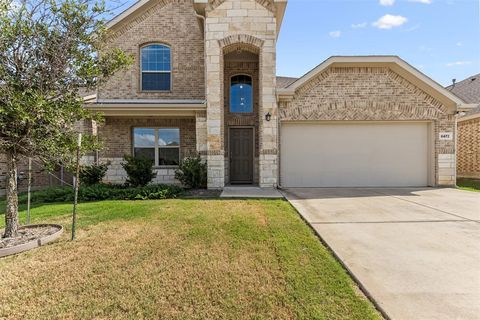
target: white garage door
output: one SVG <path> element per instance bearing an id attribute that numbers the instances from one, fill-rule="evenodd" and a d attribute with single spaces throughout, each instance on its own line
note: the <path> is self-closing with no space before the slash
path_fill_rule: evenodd
<path id="1" fill-rule="evenodd" d="M 317 123 L 282 123 L 281 132 L 281 183 L 283 187 L 361 187 L 428 186 L 428 123 L 422 123 L 344 123 L 334 124 L 330 122 Z"/>

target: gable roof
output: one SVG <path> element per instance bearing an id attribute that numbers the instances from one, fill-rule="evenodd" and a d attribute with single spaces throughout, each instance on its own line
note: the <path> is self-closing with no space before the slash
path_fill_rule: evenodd
<path id="1" fill-rule="evenodd" d="M 155 5 L 158 0 L 139 0 L 116 16 L 107 23 L 107 28 L 112 28 L 124 20 L 131 15 L 135 13 L 142 8 Z M 273 0 L 275 8 L 275 14 L 277 22 L 277 37 L 280 30 L 281 24 L 282 24 L 288 0 Z M 204 14 L 205 7 L 208 3 L 208 0 L 193 0 L 193 5 L 195 10 L 197 14 Z M 169 0 L 161 0 L 165 2 Z"/>
<path id="2" fill-rule="evenodd" d="M 480 73 L 469 77 L 459 82 L 445 88 L 459 97 L 467 103 L 474 104 L 480 104 Z"/>
<path id="3" fill-rule="evenodd" d="M 397 56 L 332 56 L 304 75 L 284 88 L 278 89 L 277 92 L 279 96 L 290 96 L 294 94 L 296 90 L 333 65 L 338 66 L 384 66 L 389 68 L 417 86 L 418 87 L 447 106 L 455 109 L 459 106 L 465 104 L 462 100 L 444 88 L 439 84 L 409 64 Z"/>

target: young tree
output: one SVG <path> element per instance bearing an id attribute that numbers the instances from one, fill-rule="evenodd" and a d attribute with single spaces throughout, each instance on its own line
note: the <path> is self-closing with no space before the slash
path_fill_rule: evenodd
<path id="1" fill-rule="evenodd" d="M 32 157 L 40 160 L 46 164 L 59 163 L 67 166 L 73 159 L 76 142 L 75 124 L 79 121 L 89 119 L 99 120 L 99 116 L 88 111 L 83 106 L 83 102 L 80 92 L 95 89 L 97 85 L 131 62 L 132 58 L 117 48 L 108 48 L 106 39 L 107 33 L 104 17 L 107 11 L 104 3 L 90 0 L 0 0 L 0 152 L 7 156 L 7 181 L 6 185 L 7 205 L 5 217 L 6 227 L 3 237 L 13 237 L 17 235 L 18 220 L 17 164 L 21 157 Z"/>

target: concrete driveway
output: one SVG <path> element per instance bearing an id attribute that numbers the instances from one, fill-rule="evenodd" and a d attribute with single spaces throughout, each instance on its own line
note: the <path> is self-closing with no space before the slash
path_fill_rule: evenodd
<path id="1" fill-rule="evenodd" d="M 310 224 L 373 298 L 381 309 L 392 319 L 480 319 L 480 193 L 453 189 L 369 188 L 297 188 L 285 190 L 287 198 Z"/>

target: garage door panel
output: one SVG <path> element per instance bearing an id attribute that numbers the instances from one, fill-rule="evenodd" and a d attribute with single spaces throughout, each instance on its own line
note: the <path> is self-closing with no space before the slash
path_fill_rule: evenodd
<path id="1" fill-rule="evenodd" d="M 358 124 L 302 123 L 283 123 L 281 130 L 281 182 L 284 187 L 337 187 L 426 186 L 428 182 L 428 125 L 424 123 L 368 123 Z"/>

